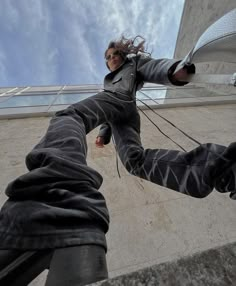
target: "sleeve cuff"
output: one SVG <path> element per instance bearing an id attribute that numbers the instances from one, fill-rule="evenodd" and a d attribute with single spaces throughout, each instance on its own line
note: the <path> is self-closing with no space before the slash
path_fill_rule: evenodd
<path id="1" fill-rule="evenodd" d="M 189 83 L 189 82 L 180 81 L 174 80 L 172 76 L 177 66 L 181 61 L 178 61 L 172 65 L 168 71 L 168 76 L 169 80 L 173 85 L 178 86 L 183 86 Z M 188 65 L 184 66 L 184 69 L 187 69 L 187 72 L 190 74 L 194 74 L 195 72 L 195 65 L 193 64 Z"/>

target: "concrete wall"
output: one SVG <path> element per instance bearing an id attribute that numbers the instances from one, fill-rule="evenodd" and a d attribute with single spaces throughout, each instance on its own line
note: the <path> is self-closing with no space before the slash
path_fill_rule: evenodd
<path id="1" fill-rule="evenodd" d="M 187 54 L 195 45 L 200 36 L 203 34 L 206 29 L 218 19 L 228 12 L 236 8 L 236 0 L 227 0 L 223 1 L 219 0 L 186 0 L 183 13 L 178 35 L 174 57 L 180 59 L 186 56 Z M 207 62 L 205 63 L 200 63 L 196 64 L 196 73 L 217 73 L 221 74 L 222 73 L 231 74 L 236 72 L 236 63 L 211 62 Z M 227 86 L 221 86 L 207 85 L 208 90 L 213 90 L 221 94 L 227 94 L 235 92 L 234 88 Z"/>
<path id="2" fill-rule="evenodd" d="M 228 12 L 236 8 L 236 2 L 233 0 L 227 0 L 223 1 L 219 0 L 185 0 L 184 10 L 183 11 L 181 23 L 179 28 L 179 32 L 175 52 L 175 56 L 180 57 L 184 56 L 193 46 L 204 31 L 212 24 L 218 19 Z"/>
<path id="3" fill-rule="evenodd" d="M 230 200 L 227 194 L 221 194 L 214 192 L 208 197 L 202 200 L 194 199 L 134 177 L 127 173 L 120 164 L 121 179 L 117 176 L 114 147 L 110 144 L 103 149 L 95 149 L 94 142 L 97 130 L 88 135 L 89 152 L 88 157 L 88 163 L 103 175 L 104 181 L 100 191 L 104 194 L 110 212 L 111 220 L 110 229 L 107 235 L 108 245 L 108 251 L 107 258 L 110 278 L 148 266 L 171 260 L 206 249 L 236 241 L 236 214 L 235 201 Z M 215 106 L 189 107 L 162 109 L 158 110 L 159 113 L 176 124 L 180 128 L 201 142 L 215 142 L 226 145 L 235 140 L 236 128 L 232 123 L 236 121 L 236 105 L 219 105 Z M 24 119 L 0 120 L 0 157 L 1 205 L 5 200 L 4 189 L 9 181 L 25 172 L 24 159 L 25 155 L 44 133 L 47 127 L 49 118 L 30 118 Z M 167 148 L 178 149 L 175 145 L 158 132 L 156 128 L 142 115 L 142 139 L 144 147 L 155 148 Z M 196 145 L 154 114 L 147 112 L 153 121 L 165 132 L 185 148 L 189 150 L 195 147 Z M 42 274 L 32 285 L 42 285 L 46 274 Z"/>

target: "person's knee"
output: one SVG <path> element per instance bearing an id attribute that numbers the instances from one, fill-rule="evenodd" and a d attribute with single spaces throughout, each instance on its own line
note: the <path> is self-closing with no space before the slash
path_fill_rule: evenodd
<path id="1" fill-rule="evenodd" d="M 144 159 L 142 155 L 142 153 L 140 149 L 136 149 L 138 150 L 133 150 L 133 151 L 128 153 L 125 160 L 122 160 L 123 163 L 126 169 L 130 174 L 134 175 L 139 176 L 139 174 L 140 170 L 143 165 L 144 161 Z"/>
<path id="2" fill-rule="evenodd" d="M 73 106 L 72 104 L 71 106 L 70 106 L 63 110 L 58 111 L 55 113 L 55 117 L 66 116 L 72 116 L 78 113 L 76 112 L 74 107 Z"/>

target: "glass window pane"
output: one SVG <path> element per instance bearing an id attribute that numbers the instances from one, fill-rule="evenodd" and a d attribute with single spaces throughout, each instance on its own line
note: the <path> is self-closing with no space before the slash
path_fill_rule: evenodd
<path id="1" fill-rule="evenodd" d="M 76 94 L 60 94 L 55 101 L 54 103 L 53 101 L 53 105 L 66 104 L 72 104 L 78 102 L 91 96 L 95 94 L 96 93 L 80 93 Z"/>
<path id="2" fill-rule="evenodd" d="M 49 105 L 53 100 L 56 95 L 37 95 L 31 96 L 29 95 L 25 96 L 18 95 L 11 97 L 7 100 L 2 102 L 0 102 L 0 108 L 14 107 L 29 106 L 39 106 Z"/>
<path id="3" fill-rule="evenodd" d="M 162 99 L 166 97 L 166 94 L 167 90 L 165 89 L 155 89 L 157 90 L 151 89 L 153 90 L 142 90 L 142 92 L 146 95 L 148 99 Z"/>
<path id="4" fill-rule="evenodd" d="M 4 108 L 6 101 L 10 99 L 10 96 L 1 96 L 0 99 L 0 108 Z"/>
<path id="5" fill-rule="evenodd" d="M 147 95 L 142 91 L 138 91 L 136 94 L 136 98 L 141 100 L 148 99 Z"/>
<path id="6" fill-rule="evenodd" d="M 15 87 L 9 87 L 7 88 L 0 88 L 0 97 L 4 92 L 4 95 L 9 95 L 14 94 L 22 89 Z"/>

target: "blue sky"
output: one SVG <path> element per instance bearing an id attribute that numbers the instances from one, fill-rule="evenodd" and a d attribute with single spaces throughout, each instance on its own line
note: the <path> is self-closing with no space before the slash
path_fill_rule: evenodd
<path id="1" fill-rule="evenodd" d="M 109 41 L 119 38 L 122 33 L 128 37 L 133 37 L 138 34 L 144 37 L 154 58 L 173 57 L 174 50 L 183 8 L 184 0 L 74 0 L 1 0 L 0 19 L 0 87 L 12 86 L 69 85 L 102 83 L 104 77 L 108 72 L 104 63 L 104 52 Z"/>

